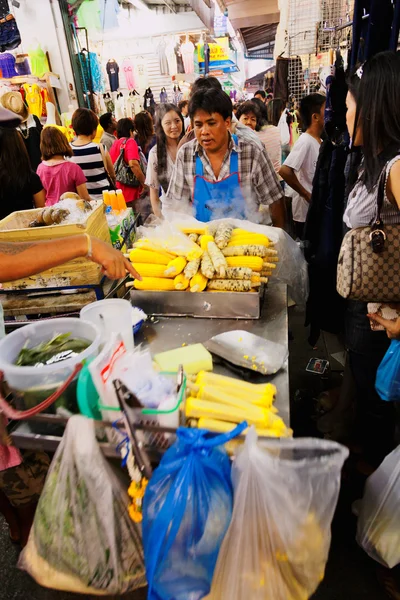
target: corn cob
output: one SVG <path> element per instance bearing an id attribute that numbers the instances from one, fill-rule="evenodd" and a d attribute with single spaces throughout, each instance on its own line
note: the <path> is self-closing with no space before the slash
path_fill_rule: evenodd
<path id="1" fill-rule="evenodd" d="M 272 270 L 276 269 L 277 265 L 274 263 L 268 262 L 264 262 L 263 265 L 263 270 Z"/>
<path id="2" fill-rule="evenodd" d="M 272 271 L 267 270 L 263 270 L 259 272 L 259 275 L 262 277 L 267 278 L 272 276 Z"/>
<path id="3" fill-rule="evenodd" d="M 195 382 L 198 386 L 205 385 L 211 385 L 227 391 L 232 395 L 237 395 L 245 399 L 247 398 L 252 403 L 265 405 L 267 407 L 272 406 L 276 396 L 277 391 L 276 386 L 270 383 L 264 384 L 254 384 L 233 378 L 217 374 L 212 372 L 200 371 L 197 375 Z"/>
<path id="4" fill-rule="evenodd" d="M 216 432 L 227 433 L 233 430 L 237 425 L 236 423 L 202 417 L 197 421 L 197 427 L 200 429 L 205 429 L 209 431 Z M 259 437 L 291 437 L 291 430 L 287 428 L 287 434 L 284 436 L 280 436 L 278 432 L 274 428 L 265 429 L 256 427 L 256 431 Z M 242 435 L 244 435 L 249 431 L 246 429 Z"/>
<path id="5" fill-rule="evenodd" d="M 253 256 L 266 257 L 268 249 L 262 245 L 248 244 L 250 245 L 233 246 L 225 248 L 222 251 L 225 257 L 232 256 Z"/>
<path id="6" fill-rule="evenodd" d="M 221 249 L 225 248 L 230 240 L 232 234 L 233 228 L 231 225 L 222 224 L 218 226 L 215 236 L 215 242 L 218 248 Z"/>
<path id="7" fill-rule="evenodd" d="M 184 273 L 177 275 L 174 279 L 174 286 L 176 290 L 185 290 L 189 287 L 189 283 L 190 283 L 189 279 L 185 277 Z"/>
<path id="8" fill-rule="evenodd" d="M 206 234 L 208 235 L 215 236 L 217 230 L 219 225 L 218 224 L 214 222 L 211 222 L 207 224 L 206 229 Z"/>
<path id="9" fill-rule="evenodd" d="M 162 255 L 166 257 L 170 260 L 174 259 L 176 256 L 175 254 L 167 252 L 162 248 L 156 245 L 150 241 L 146 239 L 141 239 L 133 244 L 133 248 L 135 248 L 152 252 L 155 252 Z"/>
<path id="10" fill-rule="evenodd" d="M 225 404 L 201 400 L 197 398 L 189 397 L 186 402 L 186 418 L 192 417 L 199 418 L 203 417 L 224 420 L 229 420 L 235 423 L 239 423 L 245 420 L 251 425 L 253 424 L 262 428 L 271 427 L 279 418 L 270 411 L 261 407 L 254 407 L 257 411 L 248 408 L 244 409 Z"/>
<path id="11" fill-rule="evenodd" d="M 168 263 L 167 268 L 165 271 L 165 275 L 168 276 L 174 276 L 178 275 L 183 271 L 186 266 L 187 262 L 185 258 L 181 257 L 177 257 Z"/>
<path id="12" fill-rule="evenodd" d="M 251 291 L 252 286 L 251 281 L 247 280 L 240 280 L 218 279 L 214 279 L 209 282 L 207 288 L 210 290 L 227 291 L 246 292 Z"/>
<path id="13" fill-rule="evenodd" d="M 197 244 L 193 244 L 193 248 L 186 253 L 186 257 L 188 261 L 191 261 L 202 257 L 203 253 L 203 250 Z"/>
<path id="14" fill-rule="evenodd" d="M 231 237 L 230 244 L 233 245 L 248 245 L 246 244 L 255 245 L 263 245 L 269 247 L 270 243 L 269 238 L 263 234 L 253 233 L 249 232 L 245 232 L 242 230 L 234 230 Z M 238 241 L 240 243 L 234 243 Z M 239 233 L 235 232 L 239 231 Z"/>
<path id="15" fill-rule="evenodd" d="M 208 279 L 202 273 L 198 272 L 190 281 L 190 291 L 193 292 L 199 292 L 204 291 L 208 282 Z"/>
<path id="16" fill-rule="evenodd" d="M 209 255 L 208 252 L 204 252 L 201 262 L 201 266 L 200 268 L 201 272 L 206 278 L 210 279 L 214 276 L 215 272 L 215 270 L 213 264 Z"/>
<path id="17" fill-rule="evenodd" d="M 201 386 L 196 396 L 198 399 L 217 403 L 235 407 L 242 409 L 244 411 L 251 411 L 255 418 L 263 419 L 263 412 L 264 408 L 251 403 L 241 398 L 233 396 L 223 390 L 209 386 Z"/>
<path id="18" fill-rule="evenodd" d="M 199 235 L 196 233 L 192 233 L 188 235 L 189 239 L 195 243 L 199 242 L 198 241 Z"/>
<path id="19" fill-rule="evenodd" d="M 145 263 L 133 263 L 132 265 L 139 274 L 143 277 L 163 277 L 167 278 L 170 277 L 174 278 L 174 275 L 165 275 L 166 266 L 165 265 Z"/>
<path id="20" fill-rule="evenodd" d="M 202 250 L 205 251 L 207 250 L 207 246 L 209 242 L 213 242 L 214 241 L 214 237 L 206 234 L 206 235 L 201 236 L 199 240 L 199 243 Z"/>
<path id="21" fill-rule="evenodd" d="M 261 257 L 245 256 L 237 256 L 233 257 L 227 257 L 226 260 L 228 267 L 246 267 L 252 269 L 252 271 L 261 271 L 263 266 L 263 260 Z"/>
<path id="22" fill-rule="evenodd" d="M 252 275 L 251 269 L 244 267 L 227 267 L 224 279 L 234 279 L 238 280 L 245 279 L 250 280 Z M 222 279 L 220 276 L 214 275 L 213 279 Z"/>
<path id="23" fill-rule="evenodd" d="M 135 289 L 140 290 L 167 291 L 171 291 L 175 290 L 174 279 L 151 277 L 143 277 L 142 281 L 135 280 L 134 285 Z"/>
<path id="24" fill-rule="evenodd" d="M 221 251 L 216 245 L 215 242 L 209 242 L 207 247 L 208 253 L 213 264 L 215 270 L 218 275 L 223 278 L 225 276 L 227 265 L 228 267 L 226 260 Z"/>
<path id="25" fill-rule="evenodd" d="M 171 259 L 165 255 L 161 253 L 134 248 L 129 254 L 129 258 L 132 263 L 139 263 L 160 264 L 167 265 Z"/>
<path id="26" fill-rule="evenodd" d="M 195 259 L 195 260 L 188 262 L 184 270 L 184 274 L 186 278 L 190 279 L 196 275 L 199 269 L 200 265 L 201 259 Z"/>
<path id="27" fill-rule="evenodd" d="M 251 280 L 252 284 L 255 283 L 259 284 L 264 283 L 268 283 L 268 279 L 269 278 L 260 276 L 260 273 L 257 273 L 251 276 Z"/>
<path id="28" fill-rule="evenodd" d="M 205 234 L 206 230 L 206 226 L 192 226 L 194 227 L 186 226 L 180 226 L 179 229 L 184 233 L 189 235 L 190 234 L 196 234 L 201 235 Z"/>

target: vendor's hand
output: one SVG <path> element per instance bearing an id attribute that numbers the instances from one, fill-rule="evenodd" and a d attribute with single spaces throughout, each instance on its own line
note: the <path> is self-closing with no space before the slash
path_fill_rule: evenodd
<path id="1" fill-rule="evenodd" d="M 141 280 L 141 276 L 136 271 L 128 259 L 126 259 L 122 253 L 111 246 L 95 238 L 92 238 L 92 261 L 102 266 L 104 274 L 111 279 L 123 279 L 128 271 L 135 279 Z"/>
<path id="2" fill-rule="evenodd" d="M 390 339 L 400 339 L 400 317 L 395 321 L 389 320 L 383 318 L 377 314 L 367 314 L 368 318 L 382 326 L 386 329 L 387 335 Z"/>

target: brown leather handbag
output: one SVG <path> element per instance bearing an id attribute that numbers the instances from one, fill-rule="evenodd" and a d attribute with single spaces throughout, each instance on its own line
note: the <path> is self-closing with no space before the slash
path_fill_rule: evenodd
<path id="1" fill-rule="evenodd" d="M 375 302 L 384 303 L 400 301 L 400 225 L 385 225 L 381 217 L 381 213 L 384 201 L 386 180 L 386 164 L 378 183 L 377 206 L 375 221 L 369 226 L 364 226 L 353 229 L 346 234 L 343 240 L 339 256 L 337 274 L 337 291 L 343 298 L 367 302 Z"/>

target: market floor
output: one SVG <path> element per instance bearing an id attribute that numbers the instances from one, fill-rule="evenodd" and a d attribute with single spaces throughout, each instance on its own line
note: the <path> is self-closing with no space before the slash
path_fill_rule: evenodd
<path id="1" fill-rule="evenodd" d="M 355 542 L 355 532 L 356 522 L 350 510 L 352 500 L 357 497 L 358 489 L 362 489 L 362 482 L 351 482 L 344 480 L 342 490 L 333 526 L 333 537 L 329 561 L 327 566 L 326 577 L 312 600 L 387 600 L 387 596 L 379 585 L 376 574 L 376 564 L 368 558 Z M 321 338 L 317 350 L 312 350 L 307 344 L 307 333 L 303 326 L 304 314 L 296 308 L 290 308 L 290 327 L 292 340 L 290 342 L 290 372 L 293 424 L 300 435 L 316 435 L 315 422 L 312 417 L 316 398 L 323 391 L 340 383 L 342 367 L 339 362 L 332 358 L 332 352 L 338 359 L 340 354 L 340 345 L 329 337 Z M 9 540 L 8 531 L 4 521 L 0 518 L 0 581 L 1 585 L 0 600 L 78 600 L 89 597 L 48 590 L 40 587 L 27 575 L 16 568 L 18 550 Z M 306 366 L 310 358 L 327 358 L 331 364 L 331 371 L 323 377 L 306 372 Z M 145 600 L 146 595 L 145 589 L 124 597 L 130 600 Z"/>

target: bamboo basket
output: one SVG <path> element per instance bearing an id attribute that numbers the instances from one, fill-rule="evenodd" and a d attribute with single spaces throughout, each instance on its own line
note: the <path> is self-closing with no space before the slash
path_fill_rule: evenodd
<path id="1" fill-rule="evenodd" d="M 29 228 L 29 224 L 42 209 L 36 209 L 25 211 L 17 211 L 0 221 L 0 241 L 5 242 L 49 241 L 51 239 L 59 239 L 85 233 L 111 244 L 110 236 L 103 205 L 101 205 L 90 214 L 85 224 L 75 224 L 57 225 L 35 228 Z M 35 288 L 58 287 L 93 284 L 99 284 L 102 278 L 101 266 L 94 263 L 84 258 L 79 258 L 48 270 L 36 275 L 10 282 L 6 282 L 2 284 L 3 289 L 16 290 Z"/>

